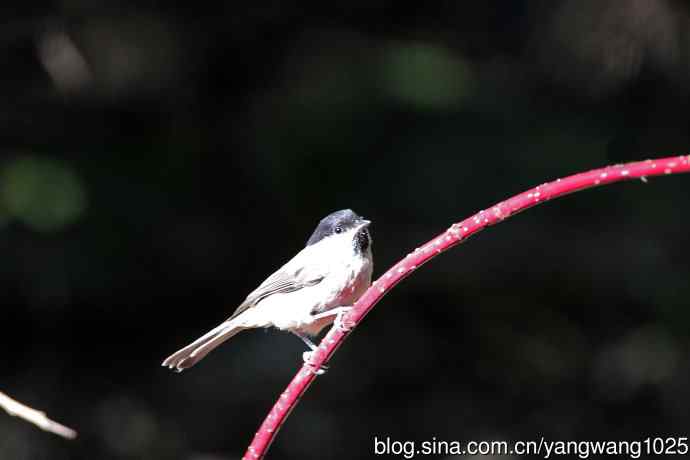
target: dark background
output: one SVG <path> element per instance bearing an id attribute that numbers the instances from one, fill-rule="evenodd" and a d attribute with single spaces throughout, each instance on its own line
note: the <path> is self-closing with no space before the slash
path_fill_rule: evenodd
<path id="1" fill-rule="evenodd" d="M 341 6 L 292 2 L 156 2 L 67 0 L 58 2 L 5 2 L 0 35 L 0 284 L 3 308 L 0 390 L 79 430 L 80 437 L 71 443 L 0 412 L 0 459 L 238 459 L 274 400 L 301 363 L 302 343 L 287 333 L 256 331 L 241 334 L 190 371 L 177 375 L 158 366 L 162 359 L 225 318 L 251 289 L 301 248 L 320 217 L 347 206 L 372 220 L 377 274 L 455 221 L 541 182 L 607 164 L 690 151 L 690 7 L 683 1 L 629 0 L 426 2 L 351 1 Z M 291 416 L 272 448 L 270 458 L 373 458 L 373 436 L 403 440 L 533 440 L 642 439 L 648 436 L 687 436 L 690 423 L 689 176 L 674 176 L 587 191 L 532 209 L 489 230 L 424 267 L 387 296 L 346 343 Z"/>

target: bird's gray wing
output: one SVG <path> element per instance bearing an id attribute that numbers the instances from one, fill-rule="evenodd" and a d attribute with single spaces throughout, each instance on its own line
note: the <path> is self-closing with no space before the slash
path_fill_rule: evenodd
<path id="1" fill-rule="evenodd" d="M 303 288 L 313 286 L 319 283 L 325 278 L 326 274 L 323 270 L 319 270 L 300 268 L 293 271 L 288 264 L 276 272 L 263 282 L 258 288 L 248 295 L 244 302 L 240 305 L 228 320 L 228 321 L 236 317 L 248 309 L 254 306 L 267 297 L 277 293 L 288 293 L 297 291 Z"/>

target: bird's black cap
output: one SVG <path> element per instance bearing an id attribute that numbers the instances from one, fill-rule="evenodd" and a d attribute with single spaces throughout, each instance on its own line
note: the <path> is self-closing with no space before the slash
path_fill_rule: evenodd
<path id="1" fill-rule="evenodd" d="M 347 231 L 361 224 L 365 220 L 350 209 L 344 209 L 332 213 L 322 219 L 317 226 L 315 230 L 307 242 L 306 246 L 312 245 L 320 241 L 326 237 L 343 231 Z"/>

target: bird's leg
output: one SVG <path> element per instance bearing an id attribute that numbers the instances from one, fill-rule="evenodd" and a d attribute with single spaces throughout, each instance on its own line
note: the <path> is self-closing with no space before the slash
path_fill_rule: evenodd
<path id="1" fill-rule="evenodd" d="M 348 331 L 352 328 L 352 324 L 348 326 L 344 324 L 342 320 L 346 313 L 352 310 L 352 304 L 344 307 L 337 307 L 331 310 L 326 311 L 318 314 L 311 317 L 312 321 L 330 317 L 331 316 L 335 316 L 334 325 L 344 332 Z"/>
<path id="2" fill-rule="evenodd" d="M 292 331 L 294 335 L 298 337 L 309 347 L 311 351 L 314 351 L 317 347 L 311 340 L 308 336 L 302 333 L 296 331 Z"/>
<path id="3" fill-rule="evenodd" d="M 292 331 L 294 335 L 300 338 L 310 349 L 310 351 L 305 351 L 302 356 L 305 363 L 313 367 L 314 367 L 311 360 L 313 353 L 318 347 L 313 343 L 309 337 L 302 333 L 296 331 Z M 314 370 L 315 375 L 323 375 L 329 367 L 323 365 L 318 369 Z"/>
<path id="4" fill-rule="evenodd" d="M 320 319 L 327 318 L 335 316 L 334 325 L 341 331 L 346 332 L 350 330 L 352 326 L 351 324 L 346 324 L 343 320 L 343 316 L 352 309 L 352 306 L 342 306 L 311 316 L 311 321 L 316 321 Z M 311 349 L 303 353 L 303 359 L 306 364 L 312 365 L 311 359 L 317 347 L 306 334 L 296 331 L 291 331 L 299 338 Z M 323 364 L 320 368 L 314 371 L 318 375 L 322 375 L 329 368 Z"/>

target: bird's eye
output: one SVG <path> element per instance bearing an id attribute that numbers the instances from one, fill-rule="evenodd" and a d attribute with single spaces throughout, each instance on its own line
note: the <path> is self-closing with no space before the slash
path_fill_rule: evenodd
<path id="1" fill-rule="evenodd" d="M 343 232 L 343 231 L 342 227 L 338 227 L 340 226 L 336 227 L 335 226 L 334 232 L 337 234 L 339 234 Z"/>

